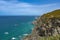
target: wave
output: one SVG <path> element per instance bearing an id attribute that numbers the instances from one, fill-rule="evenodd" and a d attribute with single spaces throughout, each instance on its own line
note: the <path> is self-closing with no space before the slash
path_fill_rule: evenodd
<path id="1" fill-rule="evenodd" d="M 15 40 L 17 38 L 13 37 L 12 36 L 12 40 Z"/>
<path id="2" fill-rule="evenodd" d="M 9 34 L 9 32 L 4 32 L 4 34 Z"/>
<path id="3" fill-rule="evenodd" d="M 27 36 L 29 34 L 24 34 L 22 35 Z"/>

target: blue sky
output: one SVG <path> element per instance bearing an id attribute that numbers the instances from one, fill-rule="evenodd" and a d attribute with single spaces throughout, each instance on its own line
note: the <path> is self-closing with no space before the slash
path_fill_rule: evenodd
<path id="1" fill-rule="evenodd" d="M 41 15 L 48 12 L 58 9 L 60 9 L 60 0 L 0 0 L 0 15 Z"/>

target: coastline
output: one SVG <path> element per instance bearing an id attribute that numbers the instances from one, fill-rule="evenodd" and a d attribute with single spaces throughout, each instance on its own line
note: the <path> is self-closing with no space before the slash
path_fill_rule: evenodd
<path id="1" fill-rule="evenodd" d="M 60 14 L 60 10 L 56 10 L 48 13 L 49 13 L 45 14 L 40 17 L 36 18 L 35 21 L 33 21 L 33 23 L 35 27 L 34 27 L 34 29 L 32 30 L 31 35 L 28 35 L 27 37 L 26 36 L 24 40 L 47 40 L 48 39 L 48 40 L 54 40 L 55 39 L 55 40 L 60 40 L 59 38 L 60 38 L 60 35 L 59 35 L 60 33 L 59 34 L 60 30 L 59 29 L 60 29 L 60 16 L 59 15 Z M 44 28 L 42 29 L 42 28 Z M 58 24 L 57 24 L 58 23 Z M 42 30 L 42 31 L 41 31 Z M 51 30 L 51 31 L 50 30 Z M 48 31 L 48 32 L 47 32 Z M 58 32 L 57 32 L 58 31 Z"/>

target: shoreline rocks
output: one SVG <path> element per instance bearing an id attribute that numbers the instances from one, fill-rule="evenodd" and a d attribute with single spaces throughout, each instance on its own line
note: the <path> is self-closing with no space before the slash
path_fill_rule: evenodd
<path id="1" fill-rule="evenodd" d="M 55 36 L 60 35 L 60 9 L 58 10 L 56 10 L 43 15 L 35 20 L 33 23 L 35 27 L 32 31 L 31 35 L 27 35 L 29 36 L 24 38 L 26 39 L 23 40 L 42 40 L 39 38 L 44 37 Z"/>

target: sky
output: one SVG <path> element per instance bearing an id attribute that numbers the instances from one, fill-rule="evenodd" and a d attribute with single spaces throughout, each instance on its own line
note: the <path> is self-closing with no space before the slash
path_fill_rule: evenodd
<path id="1" fill-rule="evenodd" d="M 57 9 L 60 9 L 60 0 L 0 0 L 0 16 L 7 15 L 41 15 L 45 13 L 50 12 Z"/>

